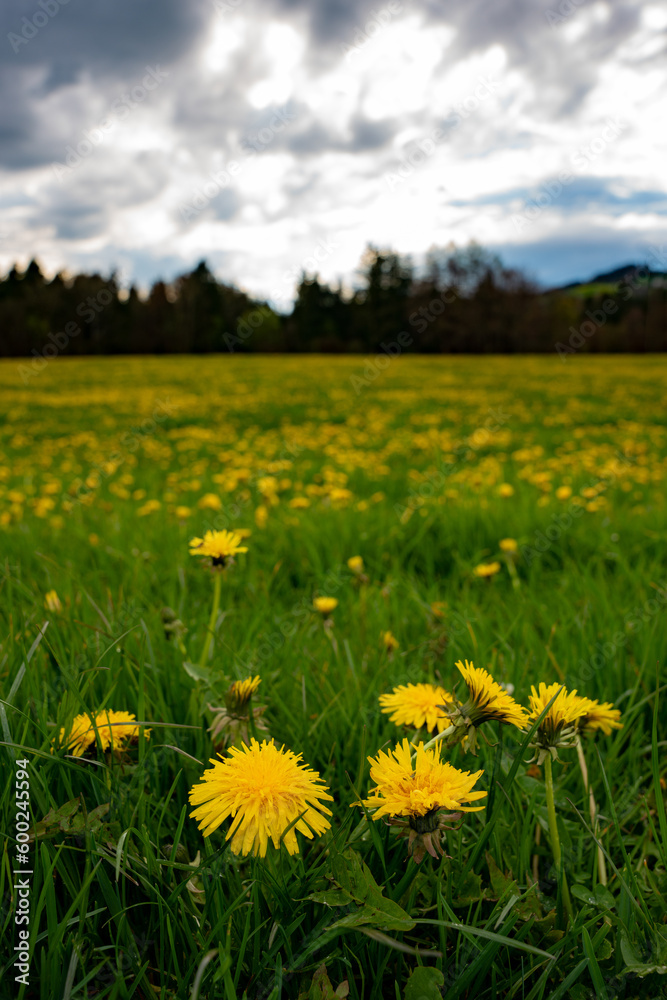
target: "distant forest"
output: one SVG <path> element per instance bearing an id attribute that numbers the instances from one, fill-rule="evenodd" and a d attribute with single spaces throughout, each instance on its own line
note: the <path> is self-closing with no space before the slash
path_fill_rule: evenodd
<path id="1" fill-rule="evenodd" d="M 35 260 L 23 272 L 14 267 L 0 282 L 0 357 L 31 357 L 33 366 L 55 356 L 232 352 L 422 353 L 484 353 L 557 352 L 563 356 L 575 352 L 659 352 L 667 350 L 667 281 L 663 273 L 632 265 L 584 284 L 544 292 L 519 271 L 505 267 L 499 258 L 473 243 L 467 248 L 432 249 L 420 271 L 397 253 L 368 246 L 359 265 L 359 288 L 349 293 L 303 273 L 291 315 L 283 315 L 212 275 L 205 262 L 170 283 L 156 282 L 145 297 L 134 288 L 122 289 L 114 275 L 105 278 L 98 274 L 58 275 L 48 281 Z"/>

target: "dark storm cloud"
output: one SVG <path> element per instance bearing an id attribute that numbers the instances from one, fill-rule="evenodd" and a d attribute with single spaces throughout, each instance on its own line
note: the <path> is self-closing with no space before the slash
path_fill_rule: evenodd
<path id="1" fill-rule="evenodd" d="M 58 203 L 46 208 L 40 213 L 40 224 L 53 227 L 57 239 L 64 241 L 86 239 L 97 236 L 104 232 L 108 219 L 106 207 L 96 203 L 87 203 L 70 199 L 63 199 Z"/>
<path id="2" fill-rule="evenodd" d="M 147 62 L 172 63 L 188 51 L 211 16 L 212 5 L 206 0 L 105 0 L 41 0 L 4 0 L 0 10 L 0 37 L 3 63 L 14 67 L 36 65 L 49 68 L 44 83 L 45 90 L 56 89 L 71 82 L 86 69 L 99 79 L 108 76 L 117 79 L 134 73 Z"/>
<path id="3" fill-rule="evenodd" d="M 432 22 L 451 24 L 456 30 L 452 53 L 447 53 L 447 58 L 460 57 L 483 51 L 493 45 L 501 45 L 507 54 L 509 67 L 522 69 L 541 88 L 535 95 L 535 103 L 551 114 L 562 116 L 573 114 L 595 83 L 601 67 L 638 25 L 641 12 L 634 0 L 607 0 L 602 4 L 608 16 L 586 27 L 582 37 L 575 44 L 563 33 L 564 26 L 587 16 L 586 4 L 581 0 L 547 0 L 537 3 L 533 0 L 471 0 L 464 4 L 450 1 L 439 3 L 423 0 Z"/>
<path id="4" fill-rule="evenodd" d="M 205 0 L 133 0 L 67 0 L 5 0 L 0 9 L 0 164 L 10 170 L 35 167 L 57 157 L 65 141 L 79 129 L 92 125 L 85 108 L 68 105 L 66 94 L 68 89 L 84 80 L 90 84 L 90 96 L 111 102 L 118 97 L 123 85 L 138 85 L 149 67 L 166 67 L 176 62 L 191 50 L 211 16 L 211 5 Z M 62 96 L 64 103 L 58 123 L 45 112 L 45 100 Z"/>
<path id="5" fill-rule="evenodd" d="M 328 0 L 314 4 L 308 0 L 264 0 L 262 6 L 264 11 L 277 15 L 283 15 L 288 20 L 304 25 L 308 31 L 312 45 L 325 53 L 340 52 L 342 46 L 355 45 L 355 35 L 367 32 L 369 38 L 377 30 L 375 26 L 388 23 L 402 13 L 416 8 L 412 0 L 349 0 Z M 253 0 L 244 0 L 247 4 Z"/>
<path id="6" fill-rule="evenodd" d="M 395 120 L 370 121 L 361 115 L 354 115 L 349 124 L 351 133 L 348 137 L 341 136 L 340 132 L 316 120 L 308 113 L 304 113 L 300 120 L 306 118 L 305 125 L 295 127 L 286 132 L 285 136 L 277 138 L 274 148 L 279 148 L 283 145 L 292 152 L 301 155 L 317 155 L 331 151 L 355 153 L 381 149 L 390 142 L 400 127 L 400 123 Z"/>
<path id="7" fill-rule="evenodd" d="M 399 129 L 400 125 L 398 121 L 394 120 L 370 121 L 360 115 L 356 115 L 352 121 L 352 138 L 348 148 L 354 152 L 378 149 L 387 145 Z"/>
<path id="8" fill-rule="evenodd" d="M 633 0 L 602 0 L 608 16 L 587 27 L 582 37 L 574 45 L 562 31 L 564 26 L 587 13 L 585 0 L 469 0 L 410 0 L 389 2 L 345 0 L 314 4 L 307 0 L 266 0 L 265 9 L 291 16 L 297 12 L 307 14 L 312 48 L 311 57 L 313 65 L 318 61 L 335 62 L 346 49 L 370 41 L 380 26 L 412 14 L 421 14 L 428 23 L 455 27 L 456 33 L 452 46 L 443 53 L 443 66 L 496 45 L 502 46 L 508 57 L 508 68 L 522 69 L 540 88 L 533 101 L 551 115 L 564 116 L 575 112 L 596 82 L 600 68 L 639 24 L 642 8 Z"/>
<path id="9" fill-rule="evenodd" d="M 24 0 L 8 0 L 0 10 L 0 38 L 4 67 L 0 80 L 0 92 L 11 97 L 0 102 L 0 164 L 11 170 L 34 167 L 55 158 L 76 130 L 92 124 L 84 108 L 66 105 L 58 123 L 39 111 L 45 97 L 66 91 L 82 79 L 90 82 L 90 94 L 111 101 L 151 65 L 168 67 L 172 78 L 167 86 L 173 122 L 190 147 L 219 148 L 232 156 L 232 143 L 265 126 L 247 102 L 247 88 L 264 74 L 271 57 L 250 39 L 248 44 L 228 57 L 225 72 L 212 79 L 197 66 L 196 54 L 206 28 L 233 23 L 235 9 L 221 15 L 211 0 L 93 0 L 40 0 L 44 6 Z M 244 0 L 234 8 L 249 13 L 251 7 L 278 15 L 309 32 L 309 59 L 315 72 L 344 59 L 343 49 L 370 43 L 383 25 L 417 12 L 433 23 L 454 25 L 458 34 L 442 58 L 450 62 L 498 43 L 505 48 L 511 68 L 521 68 L 540 85 L 533 100 L 551 115 L 575 112 L 596 80 L 601 65 L 637 23 L 638 11 L 628 0 L 614 0 L 606 5 L 610 15 L 574 46 L 547 19 L 548 7 L 529 0 L 472 0 L 465 4 L 424 0 L 374 2 L 343 0 L 314 4 L 301 0 Z M 344 141 L 335 129 L 309 115 L 284 137 L 276 137 L 275 147 L 310 154 L 331 150 L 365 151 L 383 147 L 393 136 L 389 123 L 367 122 L 359 115 L 352 121 L 353 137 Z M 585 15 L 585 8 L 572 5 L 571 19 Z"/>

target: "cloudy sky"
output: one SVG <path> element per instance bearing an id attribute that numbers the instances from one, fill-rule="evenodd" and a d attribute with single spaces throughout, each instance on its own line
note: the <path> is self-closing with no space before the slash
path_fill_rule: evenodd
<path id="1" fill-rule="evenodd" d="M 429 247 L 476 240 L 549 286 L 647 257 L 649 247 L 667 256 L 667 9 L 662 1 L 605 0 L 302 0 L 3 0 L 0 24 L 0 270 L 36 256 L 46 270 L 118 270 L 122 280 L 145 287 L 158 277 L 168 280 L 205 258 L 218 276 L 287 309 L 301 269 L 352 285 L 360 255 L 368 242 L 420 258 Z"/>

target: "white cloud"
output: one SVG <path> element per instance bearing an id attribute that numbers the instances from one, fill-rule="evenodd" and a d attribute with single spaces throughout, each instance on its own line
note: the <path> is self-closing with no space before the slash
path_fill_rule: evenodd
<path id="1" fill-rule="evenodd" d="M 131 64 L 126 57 L 128 35 L 108 41 L 94 23 L 68 26 L 89 35 L 72 40 L 72 53 L 60 52 L 66 38 L 54 20 L 50 55 L 39 57 L 36 45 L 16 59 L 22 86 L 2 110 L 0 268 L 38 256 L 46 267 L 122 265 L 144 284 L 168 267 L 186 269 L 205 255 L 219 263 L 219 276 L 268 296 L 323 241 L 338 245 L 319 262 L 322 277 L 351 279 L 364 246 L 369 241 L 419 255 L 435 244 L 472 239 L 495 246 L 530 247 L 537 238 L 553 242 L 555 255 L 587 225 L 618 234 L 621 249 L 628 232 L 656 239 L 667 230 L 664 205 L 653 194 L 667 191 L 667 138 L 665 132 L 664 8 L 653 3 L 638 11 L 625 0 L 584 4 L 553 29 L 532 6 L 477 0 L 446 15 L 417 0 L 409 7 L 356 8 L 346 23 L 339 6 L 310 7 L 291 0 L 263 0 L 264 7 L 238 3 L 219 16 L 210 2 L 196 7 L 199 27 L 186 34 L 180 8 L 169 0 L 169 24 L 161 26 L 168 76 L 58 182 L 51 167 L 98 125 L 116 99 L 140 80 L 148 63 L 159 64 L 160 49 L 143 50 L 140 38 Z M 524 233 L 517 233 L 511 219 L 540 188 L 567 168 L 576 179 Z M 234 161 L 240 169 L 187 221 L 180 210 Z M 608 119 L 620 119 L 626 127 L 592 157 L 585 152 L 602 134 Z M 422 153 L 437 128 L 441 131 L 430 152 Z M 397 184 L 386 179 L 403 169 Z"/>

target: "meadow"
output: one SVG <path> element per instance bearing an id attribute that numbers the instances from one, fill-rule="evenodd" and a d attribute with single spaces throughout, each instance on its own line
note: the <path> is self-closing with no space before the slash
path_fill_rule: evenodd
<path id="1" fill-rule="evenodd" d="M 59 359 L 21 373 L 19 360 L 0 363 L 0 698 L 3 856 L 0 871 L 0 997 L 209 1000 L 513 998 L 540 1000 L 667 997 L 666 634 L 667 361 L 663 356 L 572 357 L 287 357 L 204 356 Z M 209 767 L 254 741 L 301 755 L 329 796 L 322 832 L 303 831 L 298 814 L 265 850 L 240 850 L 227 818 L 205 837 L 189 797 Z M 459 728 L 428 751 L 475 778 L 475 793 L 441 832 L 375 818 L 369 757 L 445 733 L 452 720 Z M 436 722 L 398 724 L 378 701 L 401 685 L 441 686 L 448 698 Z M 525 710 L 522 726 L 487 712 L 456 666 L 459 661 L 487 671 Z M 618 725 L 578 728 L 575 715 L 554 722 L 554 707 L 572 691 L 620 711 Z M 212 561 L 190 543 L 209 532 L 238 531 L 235 558 Z M 550 688 L 538 708 L 528 700 L 542 682 Z M 132 713 L 115 731 L 103 713 Z"/>

